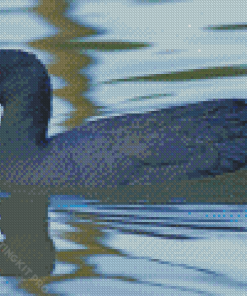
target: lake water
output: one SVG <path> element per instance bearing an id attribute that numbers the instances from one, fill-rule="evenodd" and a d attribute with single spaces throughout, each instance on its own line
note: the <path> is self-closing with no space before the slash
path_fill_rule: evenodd
<path id="1" fill-rule="evenodd" d="M 246 98 L 246 5 L 244 0 L 228 1 L 219 0 L 197 1 L 144 1 L 139 0 L 97 1 L 32 1 L 26 0 L 16 1 L 6 0 L 0 7 L 1 48 L 18 48 L 36 53 L 47 66 L 51 75 L 54 89 L 53 106 L 53 115 L 49 128 L 50 136 L 80 124 L 83 119 L 95 120 L 101 117 L 134 112 L 141 112 L 219 98 Z M 48 233 L 54 245 L 56 259 L 54 272 L 49 276 L 42 278 L 42 285 L 37 286 L 35 281 L 29 280 L 22 281 L 17 277 L 1 276 L 0 281 L 0 294 L 5 295 L 112 295 L 246 295 L 247 285 L 247 246 L 246 239 L 247 205 L 186 204 L 177 202 L 168 205 L 132 205 L 128 203 L 113 206 L 71 195 L 67 196 L 51 196 L 48 210 L 49 222 Z M 56 125 L 67 120 L 63 126 Z M 1 242 L 6 237 L 2 233 Z M 16 220 L 13 213 L 13 225 Z"/>

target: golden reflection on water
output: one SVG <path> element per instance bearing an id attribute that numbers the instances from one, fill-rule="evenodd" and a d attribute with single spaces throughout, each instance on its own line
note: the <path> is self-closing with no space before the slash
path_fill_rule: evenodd
<path id="1" fill-rule="evenodd" d="M 39 6 L 32 10 L 36 12 L 51 24 L 61 30 L 58 34 L 54 36 L 30 42 L 29 45 L 34 48 L 54 54 L 55 58 L 54 64 L 46 66 L 48 67 L 49 74 L 63 78 L 69 85 L 53 91 L 54 95 L 58 96 L 72 103 L 75 107 L 76 111 L 71 112 L 72 117 L 61 124 L 72 128 L 81 124 L 84 119 L 97 114 L 97 111 L 101 108 L 96 106 L 91 102 L 87 100 L 83 94 L 88 91 L 89 85 L 89 80 L 85 75 L 79 74 L 80 70 L 86 67 L 93 62 L 91 58 L 81 52 L 84 50 L 89 49 L 105 51 L 109 51 L 133 49 L 137 49 L 141 47 L 147 47 L 147 44 L 134 42 L 122 42 L 116 41 L 108 42 L 81 42 L 71 41 L 74 39 L 82 37 L 86 37 L 99 34 L 98 32 L 92 28 L 85 27 L 66 18 L 64 14 L 70 5 L 66 1 L 62 0 L 41 0 Z"/>
<path id="2" fill-rule="evenodd" d="M 69 274 L 49 276 L 41 278 L 43 286 L 52 282 L 80 278 L 102 278 L 101 274 L 97 273 L 96 266 L 86 263 L 87 257 L 98 254 L 99 255 L 114 255 L 122 257 L 128 257 L 119 251 L 103 245 L 100 241 L 104 241 L 108 235 L 103 230 L 108 227 L 102 224 L 103 221 L 99 220 L 96 215 L 86 214 L 83 213 L 79 214 L 80 218 L 89 220 L 91 222 L 77 223 L 69 223 L 69 225 L 76 228 L 77 232 L 67 232 L 58 236 L 75 243 L 86 246 L 85 250 L 81 249 L 70 251 L 56 251 L 56 260 L 66 263 L 76 264 L 78 268 L 73 274 Z M 38 286 L 36 280 L 29 279 L 21 282 L 19 287 L 31 293 L 35 293 L 37 295 L 46 295 Z M 128 276 L 107 276 L 107 278 L 115 279 L 119 279 L 132 282 L 137 280 Z M 49 295 L 57 295 L 55 294 L 49 293 Z M 100 226 L 98 222 L 102 222 Z M 105 279 L 106 276 L 102 275 Z"/>
<path id="3" fill-rule="evenodd" d="M 87 101 L 82 93 L 88 90 L 88 79 L 83 75 L 79 74 L 80 70 L 88 66 L 91 61 L 86 55 L 80 54 L 78 50 L 62 49 L 58 49 L 56 45 L 67 41 L 67 42 L 74 38 L 83 37 L 96 34 L 95 30 L 81 26 L 67 19 L 64 14 L 70 5 L 65 0 L 43 0 L 38 7 L 33 10 L 46 19 L 50 23 L 60 29 L 60 32 L 55 36 L 30 42 L 30 46 L 40 50 L 44 50 L 55 55 L 55 64 L 47 66 L 49 73 L 62 78 L 68 82 L 68 86 L 54 91 L 54 95 L 61 97 L 75 105 L 77 111 L 72 113 L 73 117 L 65 122 L 65 126 L 73 127 L 81 124 L 83 119 L 95 114 L 95 107 L 91 102 Z"/>

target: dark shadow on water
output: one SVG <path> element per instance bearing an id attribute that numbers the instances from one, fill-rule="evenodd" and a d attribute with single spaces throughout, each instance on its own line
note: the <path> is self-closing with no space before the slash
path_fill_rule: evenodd
<path id="1" fill-rule="evenodd" d="M 2 199 L 0 204 L 1 208 L 1 232 L 6 235 L 6 239 L 0 244 L 1 248 L 0 257 L 0 275 L 5 276 L 20 276 L 25 279 L 38 278 L 49 275 L 52 271 L 54 267 L 55 251 L 52 240 L 48 237 L 48 198 L 46 195 L 37 197 L 16 192 L 12 194 L 9 198 Z"/>

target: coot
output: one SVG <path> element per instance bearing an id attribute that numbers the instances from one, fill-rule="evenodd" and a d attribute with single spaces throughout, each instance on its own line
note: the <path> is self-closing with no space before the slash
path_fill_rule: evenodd
<path id="1" fill-rule="evenodd" d="M 50 118 L 52 93 L 50 80 L 47 70 L 40 60 L 33 54 L 18 50 L 0 50 L 0 102 L 4 109 L 0 130 L 0 189 L 2 184 L 50 186 L 57 188 L 61 186 L 86 188 L 99 187 L 114 187 L 138 184 L 142 185 L 159 184 L 166 180 L 174 181 L 181 180 L 200 179 L 206 177 L 212 177 L 228 172 L 232 172 L 245 166 L 246 158 L 246 132 L 247 106 L 244 99 L 232 99 L 212 100 L 184 106 L 178 106 L 140 114 L 128 114 L 87 122 L 78 127 L 48 139 L 47 134 L 48 123 Z"/>

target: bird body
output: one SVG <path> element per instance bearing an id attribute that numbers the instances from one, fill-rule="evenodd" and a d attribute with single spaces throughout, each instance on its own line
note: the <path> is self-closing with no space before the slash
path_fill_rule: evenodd
<path id="1" fill-rule="evenodd" d="M 213 100 L 183 106 L 179 106 L 138 114 L 128 114 L 87 122 L 71 130 L 48 139 L 47 132 L 51 109 L 51 88 L 49 76 L 45 67 L 34 55 L 17 50 L 0 50 L 0 102 L 4 108 L 4 114 L 1 122 L 0 133 L 0 187 L 6 183 L 15 185 L 46 186 L 60 187 L 60 186 L 88 188 L 95 187 L 118 187 L 136 185 L 151 185 L 160 184 L 165 181 L 174 181 L 210 178 L 245 167 L 246 159 L 246 139 L 247 105 L 244 99 L 235 99 Z"/>

